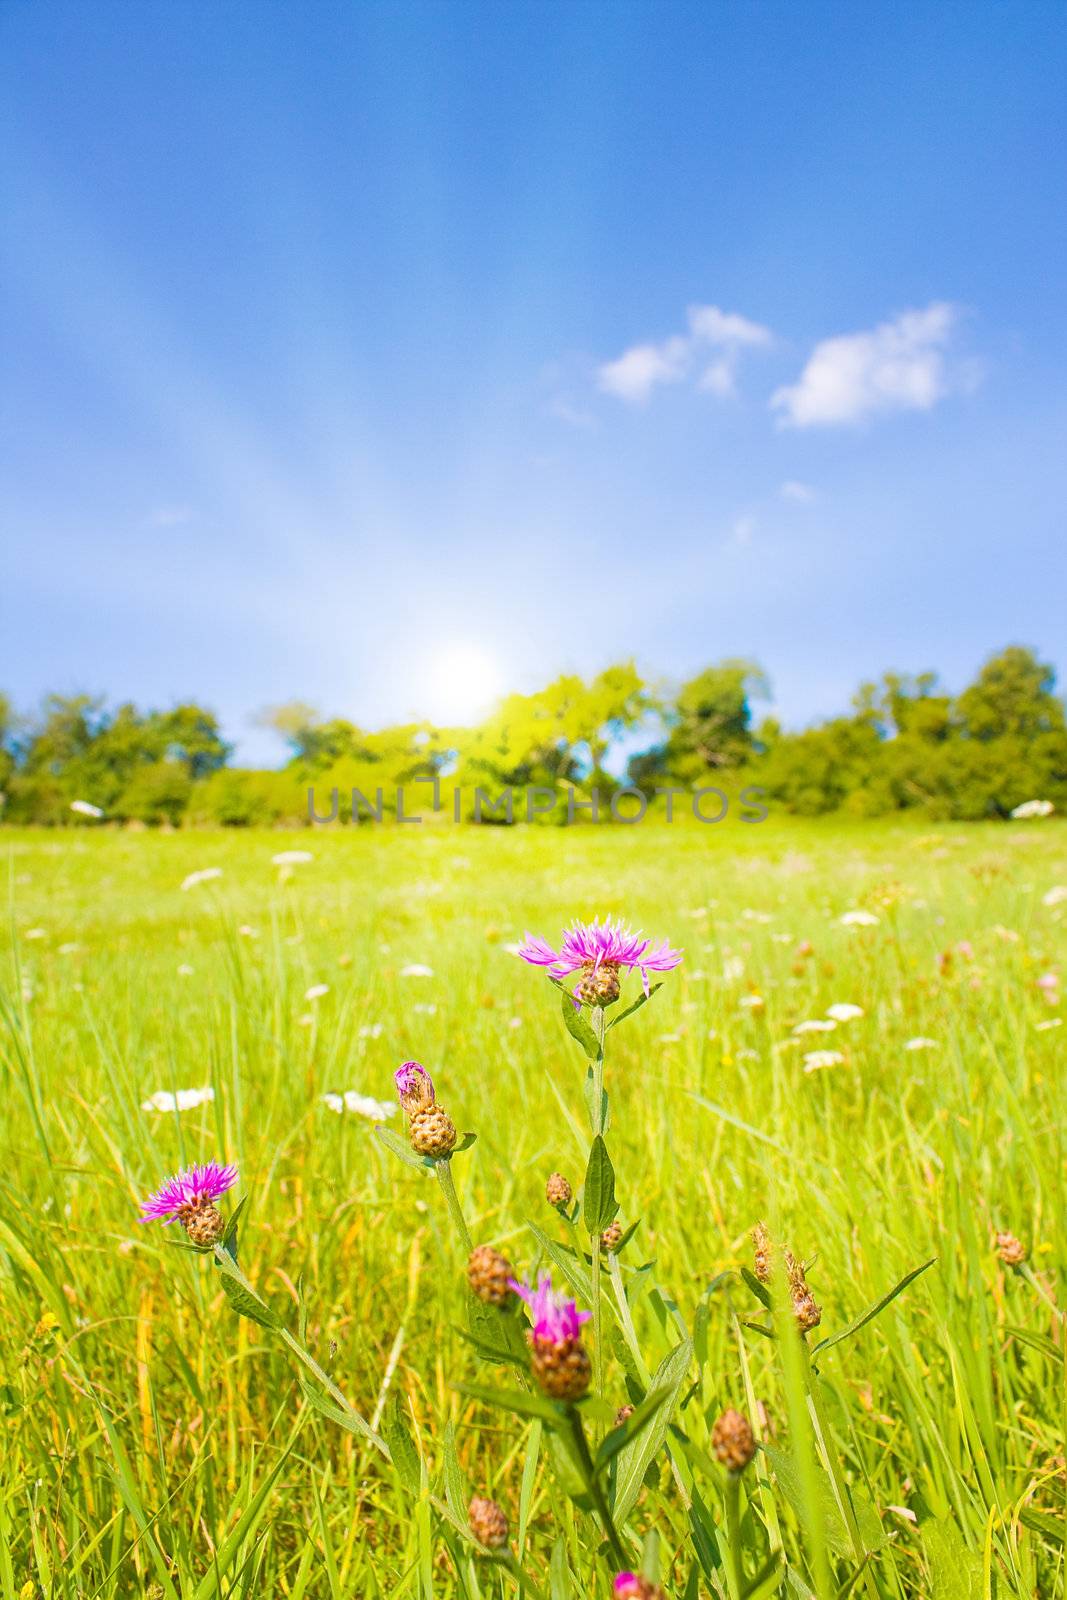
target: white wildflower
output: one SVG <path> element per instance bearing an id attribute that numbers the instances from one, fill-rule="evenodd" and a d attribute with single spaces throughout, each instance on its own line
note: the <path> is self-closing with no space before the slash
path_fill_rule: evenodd
<path id="1" fill-rule="evenodd" d="M 321 1097 L 323 1102 L 329 1109 L 338 1114 L 344 1113 L 344 1102 L 343 1098 L 340 1094 L 332 1093 L 326 1093 Z"/>
<path id="2" fill-rule="evenodd" d="M 816 1050 L 805 1054 L 803 1058 L 805 1073 L 809 1073 L 822 1069 L 842 1064 L 846 1058 L 841 1052 L 832 1050 Z"/>
<path id="3" fill-rule="evenodd" d="M 73 954 L 79 951 L 81 947 L 75 940 L 61 944 L 58 948 L 58 955 L 68 955 Z"/>
<path id="4" fill-rule="evenodd" d="M 200 1088 L 185 1089 L 174 1092 L 163 1090 L 157 1092 L 142 1102 L 142 1109 L 148 1111 L 169 1112 L 191 1110 L 202 1104 L 214 1102 L 215 1094 L 213 1087 L 205 1086 Z"/>
<path id="5" fill-rule="evenodd" d="M 759 994 L 747 994 L 739 998 L 738 1003 L 740 1007 L 747 1009 L 758 1010 L 763 1008 L 764 1004 L 763 997 Z"/>
<path id="6" fill-rule="evenodd" d="M 186 891 L 201 883 L 220 878 L 222 874 L 222 869 L 218 867 L 210 867 L 195 871 L 187 875 L 180 886 L 182 890 Z"/>
<path id="7" fill-rule="evenodd" d="M 744 963 L 741 957 L 735 956 L 730 956 L 723 962 L 723 981 L 732 982 L 739 980 L 744 974 Z"/>
<path id="8" fill-rule="evenodd" d="M 358 1031 L 358 1037 L 366 1039 L 377 1039 L 382 1035 L 383 1029 L 383 1023 L 379 1021 L 371 1024 L 361 1026 Z"/>
<path id="9" fill-rule="evenodd" d="M 35 927 L 25 931 L 24 938 L 28 941 L 32 941 L 41 940 L 47 938 L 47 933 L 44 928 Z"/>
<path id="10" fill-rule="evenodd" d="M 258 930 L 252 926 L 247 924 L 241 924 L 238 928 L 238 934 L 243 937 L 250 938 L 259 938 Z"/>
<path id="11" fill-rule="evenodd" d="M 836 1021 L 843 1022 L 858 1019 L 864 1015 L 863 1008 L 852 1003 L 841 1002 L 833 1004 L 827 1008 L 826 1016 Z"/>
<path id="12" fill-rule="evenodd" d="M 194 975 L 194 968 L 187 963 L 183 963 L 178 966 L 177 971 L 178 975 L 184 977 L 189 977 Z"/>
<path id="13" fill-rule="evenodd" d="M 933 1048 L 937 1048 L 937 1041 L 933 1039 L 923 1036 L 918 1036 L 906 1041 L 904 1047 L 906 1050 L 914 1052 Z"/>
<path id="14" fill-rule="evenodd" d="M 323 983 L 319 983 L 311 986 L 306 990 L 304 998 L 308 1001 L 313 1001 L 321 998 L 329 993 L 329 985 Z"/>
<path id="15" fill-rule="evenodd" d="M 877 925 L 880 919 L 872 912 L 861 909 L 854 909 L 843 914 L 839 920 L 841 925 L 848 926 L 868 927 Z"/>
<path id="16" fill-rule="evenodd" d="M 435 976 L 433 970 L 430 966 L 417 963 L 413 963 L 407 965 L 400 970 L 400 977 L 410 977 L 427 978 Z"/>
<path id="17" fill-rule="evenodd" d="M 1067 885 L 1055 885 L 1042 896 L 1042 904 L 1048 907 L 1054 907 L 1067 901 Z"/>
<path id="18" fill-rule="evenodd" d="M 282 867 L 307 863 L 311 862 L 314 858 L 311 852 L 303 850 L 287 850 L 275 854 L 272 858 L 272 864 Z"/>
<path id="19" fill-rule="evenodd" d="M 438 1007 L 436 1003 L 427 1003 L 423 1002 L 414 1004 L 411 1009 L 414 1014 L 428 1015 L 431 1016 L 436 1015 Z"/>
<path id="20" fill-rule="evenodd" d="M 105 813 L 103 809 L 85 800 L 78 799 L 71 802 L 70 810 L 79 815 L 94 819 L 102 819 Z"/>
<path id="21" fill-rule="evenodd" d="M 1062 1025 L 1062 1018 L 1052 1018 L 1035 1023 L 1035 1031 L 1046 1031 L 1058 1027 Z"/>
<path id="22" fill-rule="evenodd" d="M 508 1027 L 513 1030 L 520 1029 L 523 1025 L 522 1018 L 513 1015 L 508 1022 Z"/>
<path id="23" fill-rule="evenodd" d="M 836 1020 L 810 1019 L 797 1024 L 792 1031 L 795 1036 L 811 1033 L 820 1033 L 834 1031 L 837 1025 Z"/>
<path id="24" fill-rule="evenodd" d="M 509 954 L 518 957 L 523 947 L 521 943 L 515 942 L 511 942 L 503 944 L 502 949 Z"/>

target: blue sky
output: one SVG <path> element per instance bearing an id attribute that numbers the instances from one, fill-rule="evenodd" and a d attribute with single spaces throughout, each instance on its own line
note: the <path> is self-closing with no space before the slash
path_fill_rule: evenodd
<path id="1" fill-rule="evenodd" d="M 654 674 L 683 675 L 724 654 L 754 655 L 770 673 L 778 712 L 793 725 L 841 709 L 862 676 L 934 666 L 957 688 L 994 646 L 1031 642 L 1066 670 L 1064 210 L 1066 8 L 1030 0 L 1025 5 L 611 4 L 151 5 L 8 0 L 0 13 L 4 218 L 0 513 L 6 550 L 0 684 L 26 709 L 47 689 L 89 690 L 161 705 L 192 695 L 217 708 L 245 760 L 276 760 L 279 747 L 251 721 L 256 708 L 295 696 L 373 727 L 409 714 L 445 714 L 498 683 L 530 689 L 562 669 L 591 671 L 628 654 Z"/>

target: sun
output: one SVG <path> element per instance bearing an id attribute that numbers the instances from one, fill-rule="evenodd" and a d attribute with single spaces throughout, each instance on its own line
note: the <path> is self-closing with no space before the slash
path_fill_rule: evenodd
<path id="1" fill-rule="evenodd" d="M 500 665 L 490 652 L 480 646 L 466 642 L 457 642 L 444 647 L 428 660 L 426 711 L 441 725 L 466 725 L 477 720 L 489 710 L 502 693 L 503 681 Z"/>

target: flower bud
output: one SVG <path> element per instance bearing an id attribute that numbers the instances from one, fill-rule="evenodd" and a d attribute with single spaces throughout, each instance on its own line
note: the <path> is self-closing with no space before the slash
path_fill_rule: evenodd
<path id="1" fill-rule="evenodd" d="M 610 1253 L 615 1252 L 620 1244 L 623 1236 L 623 1229 L 617 1221 L 613 1221 L 603 1232 L 600 1237 L 600 1245 L 603 1250 Z"/>
<path id="2" fill-rule="evenodd" d="M 500 1549 L 507 1545 L 509 1530 L 507 1517 L 499 1505 L 491 1499 L 476 1496 L 471 1500 L 468 1511 L 468 1519 L 471 1530 L 478 1542 L 488 1549 Z"/>
<path id="3" fill-rule="evenodd" d="M 746 1417 L 735 1409 L 727 1409 L 717 1420 L 712 1429 L 711 1440 L 713 1450 L 718 1460 L 732 1472 L 742 1472 L 753 1458 L 756 1446 L 751 1427 Z"/>
<path id="4" fill-rule="evenodd" d="M 619 1407 L 615 1415 L 613 1426 L 618 1427 L 623 1426 L 629 1419 L 633 1415 L 635 1408 L 632 1404 L 626 1403 Z"/>
<path id="5" fill-rule="evenodd" d="M 507 1284 L 513 1270 L 505 1257 L 489 1245 L 479 1245 L 471 1252 L 467 1266 L 467 1278 L 472 1292 L 484 1303 L 500 1307 L 506 1303 L 509 1289 Z"/>
<path id="6" fill-rule="evenodd" d="M 409 1132 L 412 1148 L 421 1154 L 439 1158 L 451 1152 L 457 1141 L 457 1131 L 449 1114 L 439 1105 L 431 1104 L 424 1109 L 417 1110 L 410 1115 Z"/>
<path id="7" fill-rule="evenodd" d="M 553 1172 L 548 1178 L 546 1186 L 546 1197 L 549 1204 L 561 1211 L 569 1207 L 573 1199 L 573 1193 L 572 1186 L 566 1178 L 558 1172 Z"/>
<path id="8" fill-rule="evenodd" d="M 1008 1231 L 996 1233 L 996 1243 L 998 1256 L 1003 1263 L 1014 1268 L 1024 1263 L 1027 1259 L 1028 1252 L 1018 1238 Z"/>

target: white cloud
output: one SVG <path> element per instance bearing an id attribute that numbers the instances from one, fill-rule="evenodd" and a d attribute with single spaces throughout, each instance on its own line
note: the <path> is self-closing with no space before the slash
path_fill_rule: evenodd
<path id="1" fill-rule="evenodd" d="M 813 487 L 799 480 L 787 480 L 780 485 L 779 494 L 780 498 L 802 504 L 811 504 L 816 498 L 816 492 Z"/>
<path id="2" fill-rule="evenodd" d="M 704 349 L 716 350 L 716 356 L 700 375 L 697 385 L 701 390 L 725 397 L 734 392 L 736 371 L 742 349 L 770 344 L 770 330 L 736 313 L 727 313 L 715 306 L 691 305 L 687 311 L 689 333 L 673 336 L 661 342 L 636 345 L 597 370 L 600 389 L 630 403 L 644 404 L 658 385 L 677 383 L 688 377 Z"/>
<path id="3" fill-rule="evenodd" d="M 730 536 L 732 543 L 741 546 L 746 546 L 750 544 L 757 527 L 756 518 L 750 514 L 742 514 L 733 523 Z"/>
<path id="4" fill-rule="evenodd" d="M 826 339 L 815 345 L 796 383 L 778 389 L 771 398 L 770 407 L 780 412 L 780 426 L 804 427 L 854 423 L 874 414 L 904 410 L 928 410 L 948 393 L 954 382 L 947 369 L 944 351 L 959 317 L 958 309 L 947 302 L 933 302 L 924 309 L 910 310 L 873 329 Z"/>
<path id="5" fill-rule="evenodd" d="M 634 346 L 617 359 L 600 367 L 598 375 L 600 389 L 632 403 L 643 403 L 647 400 L 653 388 L 660 384 L 678 382 L 684 377 L 689 364 L 690 354 L 689 341 L 676 336 L 660 344 L 647 344 Z"/>

